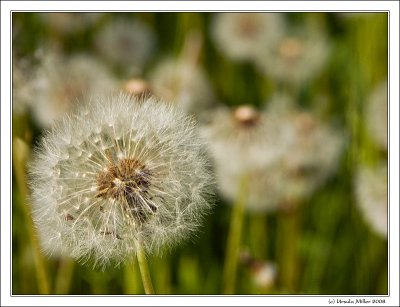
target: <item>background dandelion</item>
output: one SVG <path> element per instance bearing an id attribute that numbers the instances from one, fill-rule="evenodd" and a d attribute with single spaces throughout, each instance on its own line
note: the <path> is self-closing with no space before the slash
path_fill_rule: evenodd
<path id="1" fill-rule="evenodd" d="M 22 96 L 22 98 L 34 114 L 34 118 L 39 126 L 48 127 L 54 122 L 73 109 L 77 103 L 92 95 L 100 95 L 117 89 L 117 85 L 115 77 L 102 64 L 92 57 L 82 54 L 66 57 L 55 52 L 49 51 L 40 55 L 40 61 L 32 71 L 28 71 L 25 77 L 28 80 L 19 86 L 15 86 L 14 94 Z"/>

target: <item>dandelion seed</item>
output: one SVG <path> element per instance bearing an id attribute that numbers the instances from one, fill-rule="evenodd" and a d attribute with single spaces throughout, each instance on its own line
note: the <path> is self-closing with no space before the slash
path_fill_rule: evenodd
<path id="1" fill-rule="evenodd" d="M 43 248 L 49 254 L 58 251 L 84 261 L 93 257 L 96 265 L 103 266 L 112 262 L 118 264 L 137 252 L 139 242 L 144 250 L 149 253 L 158 252 L 163 248 L 176 244 L 189 235 L 199 226 L 204 213 L 209 208 L 213 182 L 205 155 L 204 147 L 196 132 L 194 123 L 172 107 L 149 98 L 139 103 L 135 97 L 121 94 L 107 99 L 95 99 L 58 123 L 42 140 L 30 168 L 34 220 L 39 231 Z M 63 154 L 75 150 L 81 150 L 85 155 L 78 157 L 64 157 Z M 85 175 L 75 177 L 76 173 Z M 94 142 L 95 136 L 100 142 Z M 65 142 L 65 137 L 71 141 Z"/>
<path id="2" fill-rule="evenodd" d="M 387 168 L 387 163 L 382 163 L 375 167 L 361 166 L 355 178 L 355 193 L 357 200 L 358 207 L 362 214 L 364 219 L 375 233 L 386 239 L 387 237 L 387 214 L 388 196 L 387 191 L 388 187 Z"/>

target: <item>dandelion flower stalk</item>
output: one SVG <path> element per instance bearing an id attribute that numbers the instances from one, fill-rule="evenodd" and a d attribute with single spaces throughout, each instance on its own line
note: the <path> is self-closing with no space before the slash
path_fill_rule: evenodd
<path id="1" fill-rule="evenodd" d="M 287 292 L 293 293 L 296 289 L 298 278 L 298 267 L 299 263 L 298 254 L 298 243 L 301 236 L 299 224 L 300 222 L 300 210 L 297 208 L 290 212 L 284 212 L 280 215 L 279 224 L 280 239 L 278 241 L 278 250 L 280 262 L 281 278 L 282 285 Z"/>
<path id="2" fill-rule="evenodd" d="M 239 260 L 240 244 L 241 240 L 244 216 L 244 211 L 245 207 L 248 183 L 248 177 L 244 174 L 243 174 L 240 182 L 238 191 L 239 191 L 236 202 L 232 208 L 232 212 L 230 226 L 228 237 L 226 253 L 224 266 L 223 279 L 223 294 L 234 294 L 235 290 L 238 260 Z"/>
<path id="3" fill-rule="evenodd" d="M 71 259 L 67 258 L 62 258 L 60 261 L 56 279 L 55 284 L 55 291 L 54 289 L 55 294 L 68 294 L 70 289 L 71 283 L 72 278 L 74 270 L 74 263 Z"/>
<path id="4" fill-rule="evenodd" d="M 142 247 L 140 243 L 139 243 L 137 255 L 138 263 L 141 274 L 144 289 L 146 294 L 155 294 L 148 265 L 146 256 Z"/>
<path id="5" fill-rule="evenodd" d="M 126 264 L 124 268 L 124 294 L 132 294 L 139 293 L 139 286 L 138 288 L 139 282 L 140 284 L 139 277 L 137 271 L 137 267 L 136 256 L 134 259 L 132 256 L 132 259 L 129 259 Z"/>
<path id="6" fill-rule="evenodd" d="M 33 223 L 32 222 L 30 208 L 30 204 L 24 204 L 23 208 L 26 219 L 28 234 L 33 249 L 38 288 L 40 294 L 50 294 L 50 284 L 47 276 L 45 263 L 40 251 L 39 243 L 38 242 Z M 29 155 L 29 149 L 26 143 L 18 138 L 14 138 L 13 143 L 13 160 L 14 172 L 17 184 L 21 193 L 22 199 L 28 199 L 28 192 L 26 184 L 25 176 L 25 172 L 26 162 Z"/>

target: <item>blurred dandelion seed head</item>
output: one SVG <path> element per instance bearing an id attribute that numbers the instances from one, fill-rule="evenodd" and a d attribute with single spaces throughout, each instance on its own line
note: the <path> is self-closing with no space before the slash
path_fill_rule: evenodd
<path id="1" fill-rule="evenodd" d="M 204 146 L 196 131 L 194 122 L 170 106 L 149 98 L 142 104 L 134 96 L 121 94 L 104 99 L 94 99 L 60 121 L 44 136 L 29 168 L 34 220 L 39 232 L 43 249 L 50 254 L 64 254 L 83 261 L 93 258 L 96 266 L 104 266 L 110 263 L 119 264 L 136 252 L 139 243 L 149 253 L 158 252 L 179 242 L 197 229 L 205 212 L 210 208 L 213 181 L 205 154 Z"/>
<path id="2" fill-rule="evenodd" d="M 276 94 L 269 100 L 267 112 L 270 117 L 280 119 L 275 122 L 281 127 L 281 141 L 286 144 L 285 149 L 278 162 L 269 166 L 267 172 L 276 179 L 269 180 L 268 193 L 275 196 L 270 198 L 272 200 L 286 206 L 294 205 L 299 201 L 310 195 L 320 186 L 336 171 L 341 155 L 346 144 L 346 136 L 343 130 L 339 129 L 322 120 L 313 112 L 306 110 L 302 110 L 295 106 L 294 102 L 289 96 L 281 94 Z"/>
<path id="3" fill-rule="evenodd" d="M 357 200 L 358 207 L 363 215 L 365 221 L 374 232 L 384 238 L 387 238 L 387 207 L 388 203 L 387 184 L 388 179 L 387 176 L 387 167 L 386 163 L 382 163 L 375 167 L 360 166 L 355 178 L 355 193 Z"/>
<path id="4" fill-rule="evenodd" d="M 145 24 L 138 20 L 130 20 L 121 18 L 112 21 L 99 30 L 94 39 L 95 45 L 101 55 L 112 64 L 124 69 L 128 75 L 139 75 L 142 71 L 145 65 L 153 53 L 156 41 L 155 33 Z"/>
<path id="5" fill-rule="evenodd" d="M 166 59 L 158 65 L 150 75 L 150 82 L 154 90 L 156 95 L 168 101 L 173 101 L 176 105 L 187 113 L 198 114 L 207 109 L 214 101 L 214 97 L 211 86 L 207 77 L 203 71 L 197 66 L 180 59 Z"/>
<path id="6" fill-rule="evenodd" d="M 212 36 L 217 47 L 228 57 L 234 60 L 251 60 L 267 46 L 276 42 L 284 30 L 285 24 L 282 15 L 278 13 L 220 13 L 215 16 L 214 23 L 212 27 Z"/>
<path id="7" fill-rule="evenodd" d="M 86 55 L 77 55 L 70 57 L 64 57 L 56 53 L 48 52 L 41 55 L 41 65 L 36 68 L 31 74 L 26 84 L 15 91 L 29 93 L 29 105 L 32 109 L 33 113 L 38 124 L 44 127 L 48 127 L 55 121 L 61 118 L 64 114 L 72 109 L 75 103 L 79 102 L 92 95 L 99 95 L 110 92 L 116 89 L 116 81 L 106 68 L 91 57 Z"/>
<path id="8" fill-rule="evenodd" d="M 258 212 L 267 212 L 275 210 L 281 206 L 293 205 L 311 194 L 335 172 L 342 152 L 346 142 L 343 132 L 321 121 L 313 113 L 297 110 L 289 97 L 278 95 L 272 98 L 268 110 L 258 111 L 247 105 L 241 106 L 232 111 L 222 108 L 214 113 L 211 123 L 203 128 L 203 134 L 208 139 L 214 160 L 219 189 L 226 199 L 232 201 L 236 198 L 239 184 L 243 175 L 247 176 L 249 184 L 247 194 L 246 207 L 249 211 Z"/>
<path id="9" fill-rule="evenodd" d="M 208 141 L 211 153 L 214 159 L 215 169 L 219 190 L 226 199 L 233 201 L 237 196 L 238 187 L 242 177 L 245 173 L 249 180 L 246 207 L 251 211 L 268 211 L 272 209 L 269 202 L 265 200 L 270 197 L 267 193 L 265 188 L 268 181 L 273 180 L 267 170 L 268 165 L 276 163 L 286 150 L 287 143 L 285 141 L 283 126 L 278 125 L 279 118 L 269 117 L 265 111 L 258 111 L 252 107 L 247 105 L 243 105 L 233 110 L 226 108 L 221 108 L 215 111 L 209 124 L 202 128 L 203 134 Z"/>
<path id="10" fill-rule="evenodd" d="M 299 84 L 315 77 L 321 72 L 327 63 L 330 52 L 330 46 L 327 39 L 322 31 L 304 28 L 301 33 L 298 28 L 296 32 L 288 30 L 275 44 L 268 45 L 257 54 L 255 58 L 255 63 L 265 75 L 279 81 L 288 83 Z"/>
<path id="11" fill-rule="evenodd" d="M 370 95 L 367 103 L 366 114 L 366 124 L 369 132 L 374 142 L 382 149 L 387 149 L 388 145 L 387 141 L 388 137 L 387 133 L 388 127 L 388 112 L 387 79 L 375 87 Z"/>

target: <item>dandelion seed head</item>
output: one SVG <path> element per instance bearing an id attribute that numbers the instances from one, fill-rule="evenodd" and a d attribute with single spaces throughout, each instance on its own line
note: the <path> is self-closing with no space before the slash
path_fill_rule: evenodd
<path id="1" fill-rule="evenodd" d="M 251 60 L 267 46 L 271 44 L 274 44 L 284 30 L 285 24 L 282 15 L 278 13 L 220 13 L 215 16 L 214 23 L 212 27 L 212 36 L 217 47 L 230 58 L 234 60 Z"/>
<path id="2" fill-rule="evenodd" d="M 155 35 L 151 29 L 145 24 L 138 20 L 130 20 L 121 18 L 114 20 L 103 27 L 99 31 L 95 36 L 94 41 L 96 47 L 101 55 L 112 64 L 124 69 L 129 75 L 137 75 L 141 73 L 147 61 L 148 61 L 154 50 L 156 40 Z"/>
<path id="3" fill-rule="evenodd" d="M 278 96 L 272 98 L 268 110 L 258 111 L 249 105 L 241 106 L 232 111 L 226 109 L 222 109 L 215 113 L 210 124 L 203 128 L 203 134 L 208 139 L 210 148 L 214 161 L 218 187 L 222 195 L 232 203 L 238 196 L 239 185 L 243 177 L 247 178 L 248 184 L 246 196 L 246 210 L 254 212 L 271 212 L 289 205 L 294 205 L 312 193 L 330 177 L 335 171 L 339 162 L 340 155 L 345 145 L 345 136 L 343 132 L 320 120 L 313 114 L 307 111 L 297 110 L 288 97 Z"/>
<path id="4" fill-rule="evenodd" d="M 317 76 L 322 70 L 327 62 L 330 52 L 330 46 L 323 32 L 310 29 L 304 28 L 303 32 L 288 29 L 275 44 L 271 44 L 267 46 L 255 57 L 255 63 L 266 75 L 278 81 L 295 84 L 300 84 L 309 80 Z"/>
<path id="5" fill-rule="evenodd" d="M 181 241 L 197 229 L 205 212 L 210 208 L 213 182 L 202 141 L 197 134 L 194 122 L 167 104 L 151 98 L 141 101 L 130 95 L 121 94 L 107 99 L 94 99 L 57 123 L 43 138 L 29 169 L 34 221 L 39 231 L 43 248 L 48 253 L 63 253 L 84 262 L 94 258 L 95 265 L 104 266 L 110 263 L 119 264 L 136 252 L 139 243 L 149 253 L 156 253 Z"/>
<path id="6" fill-rule="evenodd" d="M 365 165 L 360 166 L 355 178 L 355 194 L 359 210 L 360 210 L 365 222 L 369 225 L 373 232 L 382 237 L 387 239 L 387 209 L 388 201 L 387 186 L 388 182 L 387 173 L 387 164 L 383 162 L 374 167 L 364 166 Z"/>
<path id="7" fill-rule="evenodd" d="M 279 168 L 271 172 L 277 180 L 271 182 L 275 183 L 272 188 L 278 196 L 279 203 L 286 205 L 290 204 L 293 205 L 315 192 L 337 169 L 341 155 L 346 144 L 346 135 L 342 130 L 323 121 L 314 114 L 309 111 L 292 108 L 287 110 L 286 114 L 279 113 L 280 123 L 285 127 L 288 143 L 287 149 L 279 161 Z"/>
<path id="8" fill-rule="evenodd" d="M 116 87 L 116 81 L 110 74 L 106 68 L 89 56 L 83 55 L 78 55 L 67 58 L 55 53 L 50 52 L 44 54 L 41 58 L 41 65 L 33 72 L 26 85 L 26 90 L 29 94 L 29 105 L 32 109 L 34 117 L 39 125 L 43 127 L 48 127 L 55 121 L 71 110 L 77 102 L 82 101 L 93 95 L 99 95 L 113 91 Z"/>
<path id="9" fill-rule="evenodd" d="M 269 211 L 273 209 L 274 203 L 266 200 L 271 196 L 266 193 L 265 188 L 270 180 L 273 180 L 266 171 L 267 167 L 280 159 L 280 158 L 286 150 L 287 142 L 284 142 L 286 138 L 284 128 L 276 123 L 277 118 L 269 117 L 265 111 L 258 111 L 254 107 L 247 105 L 242 105 L 233 110 L 226 108 L 221 108 L 214 112 L 210 123 L 202 129 L 204 137 L 208 140 L 211 154 L 213 158 L 218 185 L 219 190 L 224 197 L 231 202 L 236 199 L 239 185 L 243 176 L 246 175 L 249 181 L 246 205 L 246 208 L 251 211 Z"/>
<path id="10" fill-rule="evenodd" d="M 198 114 L 207 109 L 214 101 L 214 97 L 210 83 L 205 74 L 199 67 L 180 59 L 166 59 L 158 65 L 150 75 L 150 82 L 152 85 L 156 95 L 168 101 L 173 101 L 176 105 L 186 113 Z"/>

